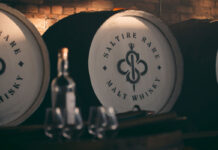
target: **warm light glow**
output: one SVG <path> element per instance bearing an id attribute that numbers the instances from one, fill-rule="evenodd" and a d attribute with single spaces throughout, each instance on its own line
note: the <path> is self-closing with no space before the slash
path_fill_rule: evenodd
<path id="1" fill-rule="evenodd" d="M 63 48 L 62 47 L 61 52 L 63 59 L 67 59 L 68 55 L 68 48 Z"/>
<path id="2" fill-rule="evenodd" d="M 125 10 L 125 8 L 113 8 L 113 11 Z"/>

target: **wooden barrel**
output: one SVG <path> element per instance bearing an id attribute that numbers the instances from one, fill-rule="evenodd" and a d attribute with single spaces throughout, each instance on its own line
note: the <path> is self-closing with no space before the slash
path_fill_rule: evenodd
<path id="1" fill-rule="evenodd" d="M 25 120 L 38 108 L 42 101 L 46 93 L 49 81 L 50 72 L 49 67 L 49 59 L 46 46 L 40 35 L 33 25 L 19 12 L 3 4 L 0 4 L 0 69 L 0 126 L 9 125 L 17 125 Z"/>
<path id="2" fill-rule="evenodd" d="M 112 106 L 120 113 L 132 110 L 133 106 L 138 106 L 144 110 L 150 110 L 156 113 L 167 112 L 171 109 L 179 94 L 182 82 L 182 60 L 177 43 L 170 31 L 165 24 L 151 14 L 141 11 L 129 10 L 114 15 L 105 21 L 97 31 L 92 41 L 89 54 L 89 73 L 93 89 L 100 102 L 105 106 Z"/>
<path id="3" fill-rule="evenodd" d="M 183 67 L 183 63 L 179 48 L 175 39 L 166 25 L 162 21 L 150 14 L 142 11 L 130 10 L 119 12 L 108 11 L 97 12 L 81 13 L 69 16 L 58 22 L 48 29 L 43 36 L 50 53 L 51 63 L 51 78 L 56 77 L 57 59 L 57 50 L 65 46 L 69 48 L 69 71 L 76 83 L 77 93 L 77 105 L 81 107 L 84 115 L 87 116 L 88 112 L 88 108 L 92 105 L 114 106 L 118 113 L 125 112 L 132 110 L 134 106 L 138 106 L 143 110 L 149 110 L 158 113 L 169 111 L 173 106 L 179 94 L 182 85 Z"/>
<path id="4" fill-rule="evenodd" d="M 218 112 L 217 108 L 218 104 L 218 95 L 217 72 L 218 69 L 217 64 L 218 59 L 217 57 L 218 43 L 217 45 L 218 26 L 218 22 L 211 20 L 197 20 L 193 19 L 187 21 L 181 22 L 170 26 L 170 27 L 178 42 L 184 59 L 184 79 L 181 94 L 174 108 L 175 111 L 181 115 L 185 115 L 189 117 L 194 123 L 196 127 L 207 129 L 216 128 L 218 127 L 218 118 L 217 116 Z"/>

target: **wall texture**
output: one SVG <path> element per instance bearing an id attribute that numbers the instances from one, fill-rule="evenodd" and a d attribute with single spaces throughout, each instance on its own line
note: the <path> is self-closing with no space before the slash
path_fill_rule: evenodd
<path id="1" fill-rule="evenodd" d="M 179 22 L 193 18 L 202 19 L 211 18 L 209 19 L 214 19 L 218 18 L 218 0 L 0 0 L 0 1 L 9 5 L 17 9 L 23 13 L 36 27 L 42 35 L 52 24 L 53 24 L 59 20 L 69 15 L 85 11 L 95 11 L 112 10 L 116 8 L 137 9 L 146 11 L 151 13 L 162 19 L 166 24 L 171 24 Z"/>

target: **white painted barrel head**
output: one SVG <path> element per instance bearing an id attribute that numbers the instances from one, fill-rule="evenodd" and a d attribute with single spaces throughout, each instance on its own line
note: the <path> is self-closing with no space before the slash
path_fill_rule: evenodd
<path id="1" fill-rule="evenodd" d="M 0 69 L 0 126 L 12 126 L 17 125 L 21 123 L 29 117 L 39 106 L 43 99 L 48 87 L 50 71 L 49 63 L 49 59 L 47 49 L 39 33 L 31 23 L 18 11 L 3 4 L 0 4 Z"/>
<path id="2" fill-rule="evenodd" d="M 151 14 L 142 11 L 129 10 L 115 14 L 103 23 L 96 33 L 91 44 L 88 63 L 90 77 L 92 86 L 97 97 L 104 107 L 111 106 L 115 108 L 118 113 L 130 111 L 136 106 L 138 106 L 143 110 L 153 111 L 157 113 L 167 112 L 171 110 L 179 95 L 181 89 L 183 76 L 183 62 L 179 47 L 174 37 L 168 27 L 160 20 Z"/>

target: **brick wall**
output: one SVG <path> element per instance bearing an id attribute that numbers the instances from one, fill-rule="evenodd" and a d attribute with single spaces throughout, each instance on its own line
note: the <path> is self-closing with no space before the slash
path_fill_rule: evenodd
<path id="1" fill-rule="evenodd" d="M 3 0 L 5 1 L 0 1 L 10 5 L 15 8 L 19 10 L 34 24 L 41 34 L 42 34 L 53 24 L 59 20 L 69 15 L 77 13 L 84 11 L 94 11 L 111 10 L 114 8 L 118 8 L 137 9 L 146 11 L 151 13 L 161 18 L 165 23 L 170 24 L 190 19 L 191 18 L 204 19 L 209 18 L 214 19 L 218 18 L 218 0 L 37 0 L 20 0 L 16 1 L 12 0 Z"/>

